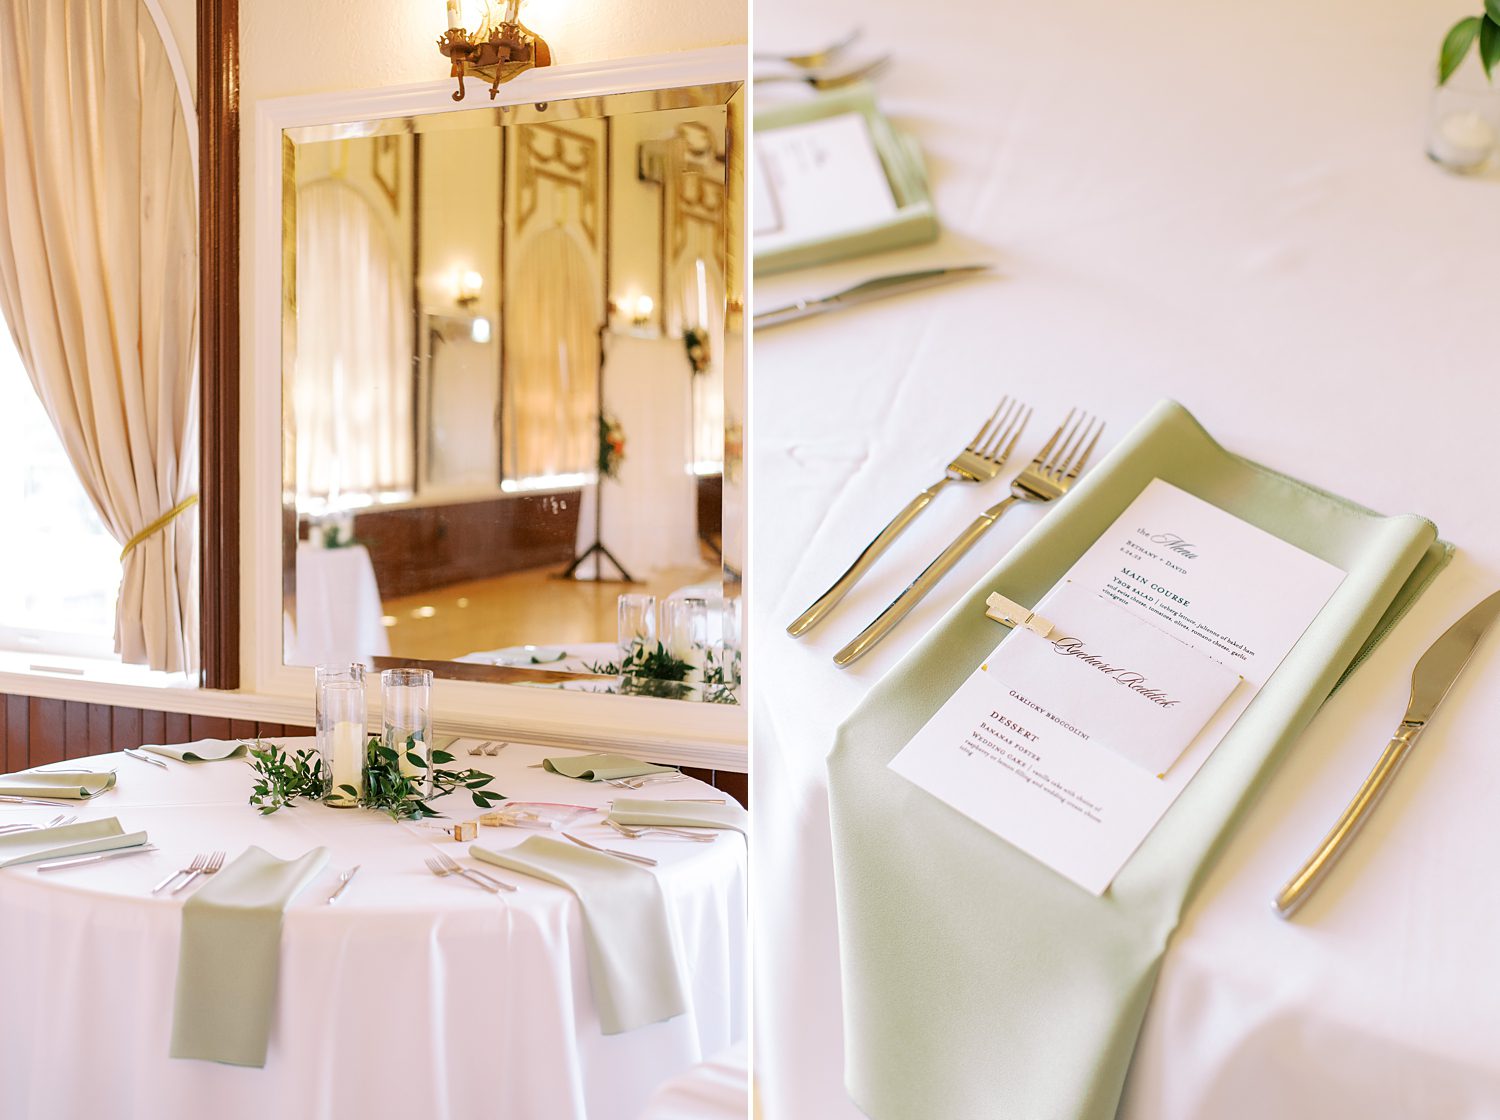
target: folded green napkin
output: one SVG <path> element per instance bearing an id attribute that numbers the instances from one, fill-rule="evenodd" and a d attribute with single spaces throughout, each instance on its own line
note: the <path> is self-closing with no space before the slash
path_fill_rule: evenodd
<path id="1" fill-rule="evenodd" d="M 590 781 L 600 781 L 634 777 L 652 774 L 675 772 L 675 768 L 640 761 L 623 756 L 607 754 L 578 755 L 543 759 L 543 765 L 546 770 L 572 778 Z"/>
<path id="2" fill-rule="evenodd" d="M 0 868 L 48 859 L 87 854 L 142 845 L 148 840 L 146 831 L 125 833 L 116 817 L 50 828 L 0 835 Z"/>
<path id="3" fill-rule="evenodd" d="M 58 770 L 42 772 L 34 771 L 0 775 L 0 796 L 12 796 L 69 799 L 88 799 L 106 793 L 116 785 L 115 773 L 83 770 Z"/>
<path id="4" fill-rule="evenodd" d="M 1162 955 L 1180 916 L 1254 791 L 1346 673 L 1400 617 L 1449 557 L 1432 524 L 1416 516 L 1384 517 L 1226 452 L 1177 404 L 1159 406 L 915 646 L 842 725 L 829 760 L 831 814 L 845 995 L 846 1083 L 855 1101 L 874 1120 L 914 1117 L 1097 1120 L 1113 1117 Z M 1346 570 L 1347 578 L 1259 694 L 1102 897 L 1095 897 L 889 770 L 887 765 L 1006 633 L 985 616 L 985 598 L 996 589 L 1024 604 L 1038 601 L 1153 477 L 1160 477 Z"/>
<path id="5" fill-rule="evenodd" d="M 145 745 L 141 749 L 151 753 L 186 762 L 202 762 L 224 760 L 240 756 L 246 752 L 247 744 L 242 741 L 205 740 L 194 743 L 173 745 Z"/>
<path id="6" fill-rule="evenodd" d="M 318 846 L 295 860 L 280 860 L 254 845 L 216 875 L 208 878 L 184 904 L 176 984 L 171 1056 L 258 1067 L 264 1066 L 277 986 L 283 912 L 290 901 L 322 871 L 329 859 L 328 849 Z"/>
<path id="7" fill-rule="evenodd" d="M 582 910 L 587 956 L 603 1034 L 618 1034 L 685 1013 L 687 1005 L 675 953 L 664 897 L 654 874 L 617 858 L 545 836 L 533 836 L 513 848 L 495 849 L 473 844 L 469 853 L 475 858 L 567 888 L 577 897 Z"/>
<path id="8" fill-rule="evenodd" d="M 607 818 L 623 825 L 697 827 L 735 829 L 748 834 L 749 814 L 737 803 L 730 801 L 723 805 L 665 800 L 638 799 L 623 799 L 615 801 Z"/>

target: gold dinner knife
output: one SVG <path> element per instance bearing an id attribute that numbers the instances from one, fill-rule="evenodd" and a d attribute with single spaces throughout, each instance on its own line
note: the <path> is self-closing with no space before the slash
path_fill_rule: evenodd
<path id="1" fill-rule="evenodd" d="M 1420 658 L 1413 672 L 1410 702 L 1402 721 L 1375 766 L 1319 848 L 1275 898 L 1273 905 L 1280 917 L 1289 918 L 1324 879 L 1392 783 L 1400 767 L 1470 659 L 1477 644 L 1500 613 L 1500 591 L 1480 602 L 1445 632 Z"/>
<path id="2" fill-rule="evenodd" d="M 872 300 L 918 290 L 989 271 L 990 265 L 979 264 L 930 269 L 878 277 L 821 298 L 797 301 L 793 304 L 753 315 L 753 327 L 758 330 L 857 305 Z"/>

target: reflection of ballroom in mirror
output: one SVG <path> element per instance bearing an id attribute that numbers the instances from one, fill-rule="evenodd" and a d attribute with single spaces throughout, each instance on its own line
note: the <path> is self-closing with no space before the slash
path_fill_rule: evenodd
<path id="1" fill-rule="evenodd" d="M 508 110 L 348 126 L 336 135 L 306 136 L 287 146 L 297 208 L 286 340 L 290 378 L 284 459 L 296 502 L 287 509 L 286 656 L 290 664 L 379 656 L 436 661 L 485 661 L 489 653 L 519 646 L 614 645 L 617 596 L 624 591 L 718 599 L 723 593 L 725 421 L 727 368 L 735 359 L 725 328 L 728 266 L 726 200 L 728 110 L 688 96 L 668 108 L 601 115 L 598 103 L 534 108 L 524 124 Z"/>

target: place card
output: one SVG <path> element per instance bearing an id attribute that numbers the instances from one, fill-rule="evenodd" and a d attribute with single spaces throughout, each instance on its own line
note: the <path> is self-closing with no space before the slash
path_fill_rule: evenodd
<path id="1" fill-rule="evenodd" d="M 890 220 L 898 213 L 894 194 L 863 113 L 850 112 L 757 132 L 754 145 L 753 208 L 756 252 L 783 244 L 823 239 Z"/>
<path id="2" fill-rule="evenodd" d="M 1035 610 L 1055 626 L 1049 638 L 1019 630 L 995 649 L 890 764 L 893 770 L 1096 895 L 1101 894 L 1191 779 L 1341 583 L 1342 570 L 1157 478 L 1093 544 Z"/>

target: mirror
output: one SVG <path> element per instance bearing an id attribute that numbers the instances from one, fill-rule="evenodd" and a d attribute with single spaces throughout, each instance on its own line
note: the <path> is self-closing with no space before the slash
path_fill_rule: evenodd
<path id="1" fill-rule="evenodd" d="M 734 82 L 283 130 L 283 661 L 292 666 L 359 660 L 378 668 L 418 664 L 446 677 L 735 703 L 739 676 L 739 609 L 744 547 L 741 83 Z"/>

